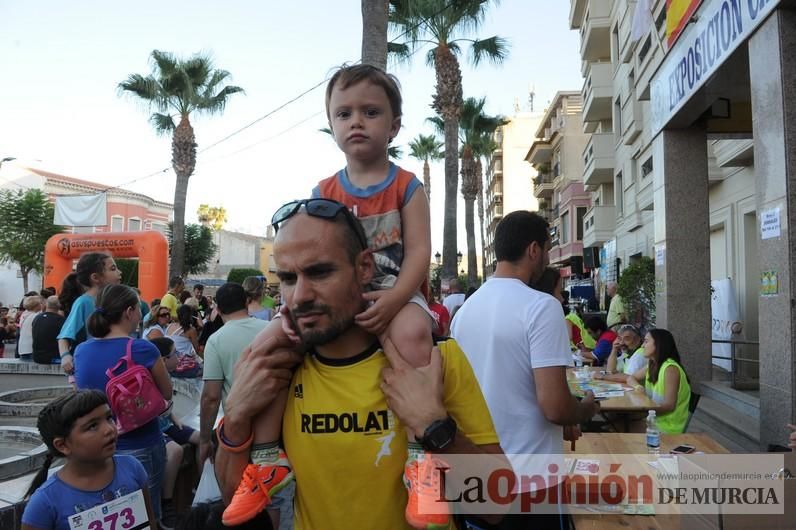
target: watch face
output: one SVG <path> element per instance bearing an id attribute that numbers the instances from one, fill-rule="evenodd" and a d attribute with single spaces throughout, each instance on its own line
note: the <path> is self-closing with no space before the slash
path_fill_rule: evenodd
<path id="1" fill-rule="evenodd" d="M 434 422 L 426 431 L 424 435 L 422 445 L 429 450 L 438 450 L 443 449 L 453 442 L 457 427 L 452 418 L 448 418 Z"/>

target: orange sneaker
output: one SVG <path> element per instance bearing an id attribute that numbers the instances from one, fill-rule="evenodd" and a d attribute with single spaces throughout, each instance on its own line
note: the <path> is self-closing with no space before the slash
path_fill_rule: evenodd
<path id="1" fill-rule="evenodd" d="M 236 526 L 244 523 L 252 519 L 270 503 L 272 497 L 287 485 L 293 478 L 293 473 L 291 467 L 280 465 L 265 465 L 249 464 L 245 469 L 240 483 L 230 503 L 223 512 L 222 521 L 225 526 Z M 279 456 L 284 458 L 284 452 Z"/>
<path id="2" fill-rule="evenodd" d="M 416 460 L 406 463 L 404 479 L 408 492 L 408 500 L 405 515 L 407 522 L 415 528 L 425 530 L 443 530 L 448 528 L 450 523 L 450 513 L 440 513 L 443 502 L 438 499 L 443 498 L 442 486 L 440 478 L 440 473 L 436 468 L 435 461 L 431 455 L 426 454 L 422 461 Z M 446 501 L 444 512 L 450 511 Z"/>

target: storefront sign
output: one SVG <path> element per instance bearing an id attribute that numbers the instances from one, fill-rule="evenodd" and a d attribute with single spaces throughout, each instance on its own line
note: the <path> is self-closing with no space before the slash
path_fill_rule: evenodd
<path id="1" fill-rule="evenodd" d="M 652 81 L 651 107 L 652 111 L 651 123 L 653 135 L 657 135 L 694 94 L 724 62 L 738 46 L 742 44 L 778 5 L 781 0 L 704 0 L 694 17 L 694 22 L 686 26 L 679 38 L 667 54 Z"/>

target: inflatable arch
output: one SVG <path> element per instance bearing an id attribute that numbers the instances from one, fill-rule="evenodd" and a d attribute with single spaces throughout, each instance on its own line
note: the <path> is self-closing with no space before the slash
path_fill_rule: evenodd
<path id="1" fill-rule="evenodd" d="M 56 234 L 49 239 L 45 247 L 44 270 L 44 286 L 53 287 L 60 291 L 63 280 L 73 269 L 73 262 L 86 252 L 105 252 L 116 258 L 139 258 L 138 285 L 143 299 L 148 302 L 163 295 L 167 291 L 168 257 L 168 243 L 164 235 L 156 231 L 143 232 L 115 232 L 88 234 Z"/>

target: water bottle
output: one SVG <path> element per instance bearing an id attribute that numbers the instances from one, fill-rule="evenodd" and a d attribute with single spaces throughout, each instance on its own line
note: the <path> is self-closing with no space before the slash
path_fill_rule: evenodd
<path id="1" fill-rule="evenodd" d="M 646 431 L 646 441 L 649 454 L 659 455 L 660 441 L 660 431 L 657 425 L 656 418 L 656 413 L 654 410 L 650 410 L 646 419 L 647 426 Z"/>
<path id="2" fill-rule="evenodd" d="M 581 357 L 579 353 L 575 359 L 575 369 L 576 373 L 581 371 L 583 366 L 583 362 Z"/>

